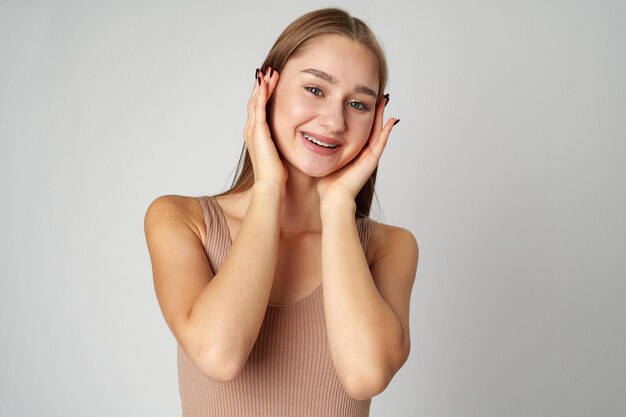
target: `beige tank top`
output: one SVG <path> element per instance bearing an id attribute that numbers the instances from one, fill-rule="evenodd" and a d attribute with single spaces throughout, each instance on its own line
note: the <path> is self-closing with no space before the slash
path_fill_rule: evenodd
<path id="1" fill-rule="evenodd" d="M 358 417 L 369 416 L 370 400 L 356 400 L 348 395 L 339 380 L 332 363 L 328 346 L 323 311 L 323 292 L 321 284 L 311 294 L 292 304 L 279 306 L 269 304 L 257 339 L 242 373 L 234 381 L 218 382 L 207 377 L 198 370 L 179 345 L 177 350 L 179 383 L 183 417 L 261 417 L 341 417 L 345 416 Z M 204 245 L 212 270 L 216 274 L 225 259 L 232 243 L 224 217 L 219 205 L 213 197 L 198 197 L 204 212 L 207 234 Z M 357 219 L 357 227 L 363 248 L 367 243 L 373 222 L 369 219 Z"/>

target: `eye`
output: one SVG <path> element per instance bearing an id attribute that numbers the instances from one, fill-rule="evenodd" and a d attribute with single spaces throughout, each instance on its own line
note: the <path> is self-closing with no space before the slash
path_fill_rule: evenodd
<path id="1" fill-rule="evenodd" d="M 368 110 L 368 106 L 363 103 L 356 101 L 350 101 L 352 102 L 348 102 L 348 106 L 353 108 L 357 110 Z"/>
<path id="2" fill-rule="evenodd" d="M 316 87 L 312 86 L 306 86 L 305 89 L 313 94 L 317 96 L 321 96 L 323 95 L 320 89 Z"/>

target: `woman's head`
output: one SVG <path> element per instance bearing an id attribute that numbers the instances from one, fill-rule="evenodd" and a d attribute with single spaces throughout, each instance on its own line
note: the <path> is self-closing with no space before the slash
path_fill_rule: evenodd
<path id="1" fill-rule="evenodd" d="M 295 92 L 294 88 L 285 87 L 282 73 L 289 64 L 288 72 L 295 76 L 293 67 L 305 61 L 312 62 L 311 56 L 323 56 L 323 48 L 331 46 L 335 49 L 351 52 L 350 46 L 359 53 L 355 54 L 348 53 L 345 57 L 360 65 L 358 75 L 346 70 L 336 61 L 344 61 L 341 56 L 333 62 L 329 60 L 331 75 L 343 75 L 338 88 L 347 91 L 340 83 L 359 83 L 369 95 L 357 97 L 358 102 L 370 101 L 371 113 L 349 109 L 346 116 L 355 123 L 350 126 L 356 126 L 356 132 L 363 140 L 367 139 L 374 113 L 375 103 L 383 94 L 387 79 L 387 67 L 384 54 L 374 35 L 364 22 L 339 9 L 323 9 L 308 13 L 295 20 L 281 33 L 265 59 L 261 69 L 272 68 L 281 73 L 281 80 L 268 106 L 268 121 L 275 135 L 272 123 L 275 118 L 280 131 L 290 133 L 283 127 L 289 124 L 288 117 L 295 116 L 285 111 L 290 105 L 283 105 L 277 117 L 272 117 L 274 99 L 279 102 L 288 103 L 290 92 Z M 251 187 L 254 181 L 251 162 L 248 153 L 244 150 L 243 159 L 232 187 L 227 193 L 242 191 Z M 368 215 L 373 197 L 376 171 L 372 175 L 355 199 L 358 215 Z M 305 129 L 311 128 L 312 124 L 318 125 L 319 120 L 309 123 L 306 118 L 301 117 L 293 123 L 303 122 Z M 353 157 L 359 152 L 353 146 L 349 148 L 349 155 Z M 364 121 L 369 117 L 368 132 L 364 131 Z M 315 69 L 316 65 L 304 65 L 309 69 Z M 354 136 L 355 129 L 349 129 L 349 135 Z M 321 127 L 318 133 L 325 134 Z M 331 74 L 336 70 L 339 74 Z M 326 131 L 327 136 L 333 136 Z M 342 161 L 347 162 L 344 157 Z"/>
<path id="2" fill-rule="evenodd" d="M 309 177 L 321 178 L 340 170 L 360 153 L 370 136 L 378 105 L 378 62 L 366 46 L 343 35 L 325 34 L 307 40 L 296 54 L 292 55 L 280 73 L 280 77 L 267 108 L 267 120 L 273 140 L 291 175 L 302 174 Z"/>

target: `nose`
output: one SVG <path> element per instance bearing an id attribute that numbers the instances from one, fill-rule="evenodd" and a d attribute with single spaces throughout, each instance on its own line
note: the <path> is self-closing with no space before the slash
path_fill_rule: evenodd
<path id="1" fill-rule="evenodd" d="M 343 103 L 329 99 L 322 107 L 318 118 L 320 125 L 326 128 L 330 132 L 343 132 L 345 129 L 344 108 Z"/>

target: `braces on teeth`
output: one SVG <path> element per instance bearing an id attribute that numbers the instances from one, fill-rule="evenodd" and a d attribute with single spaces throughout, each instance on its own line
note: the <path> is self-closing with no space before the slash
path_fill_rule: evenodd
<path id="1" fill-rule="evenodd" d="M 302 133 L 305 138 L 310 141 L 320 146 L 327 148 L 334 148 L 338 146 L 338 145 L 335 144 L 335 145 L 326 144 L 320 141 L 312 136 Z"/>

